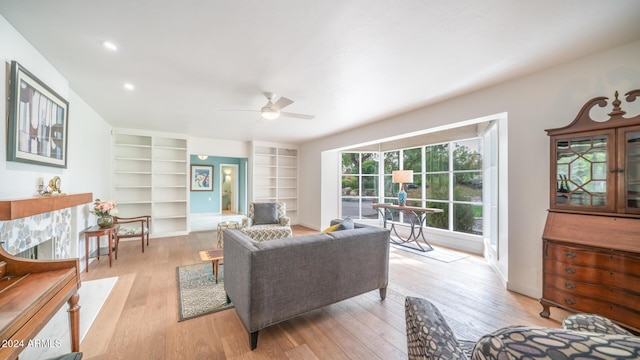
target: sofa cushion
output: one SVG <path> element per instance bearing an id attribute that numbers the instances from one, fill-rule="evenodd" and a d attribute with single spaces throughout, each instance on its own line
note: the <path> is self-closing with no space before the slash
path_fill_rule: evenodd
<path id="1" fill-rule="evenodd" d="M 278 221 L 277 203 L 254 203 L 254 216 L 253 223 L 254 225 L 273 224 L 277 224 L 279 220 Z"/>
<path id="2" fill-rule="evenodd" d="M 347 230 L 354 229 L 354 223 L 352 218 L 348 217 L 344 219 L 338 224 L 338 226 L 337 230 Z"/>

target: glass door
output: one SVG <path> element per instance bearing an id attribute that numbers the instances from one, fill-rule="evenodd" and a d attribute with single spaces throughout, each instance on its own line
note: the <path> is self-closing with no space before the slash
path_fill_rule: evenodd
<path id="1" fill-rule="evenodd" d="M 618 206 L 618 211 L 626 213 L 631 213 L 640 214 L 640 126 L 635 126 L 618 129 L 620 142 L 619 148 L 620 160 L 618 185 L 619 183 Z"/>
<path id="2" fill-rule="evenodd" d="M 555 159 L 555 167 L 552 167 L 552 185 L 555 189 L 552 193 L 551 203 L 553 208 L 589 211 L 611 212 L 615 211 L 615 173 L 610 171 L 615 161 L 614 153 L 615 149 L 613 140 L 614 130 L 609 131 L 591 132 L 571 135 L 573 137 L 561 136 L 553 137 L 554 149 L 553 159 Z"/>

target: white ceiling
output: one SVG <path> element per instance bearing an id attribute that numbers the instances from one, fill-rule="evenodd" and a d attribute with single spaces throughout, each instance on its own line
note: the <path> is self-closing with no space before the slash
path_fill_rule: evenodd
<path id="1" fill-rule="evenodd" d="M 640 39 L 640 1 L 568 0 L 471 0 L 451 1 L 429 0 L 330 0 L 312 1 L 290 0 L 255 1 L 189 0 L 184 1 L 153 0 L 0 0 L 0 12 L 69 82 L 71 88 L 113 126 L 180 133 L 200 137 L 299 143 L 368 123 L 596 52 Z M 260 120 L 259 113 L 219 111 L 225 109 L 258 109 L 265 105 L 264 90 L 295 100 L 285 111 L 317 115 L 313 120 L 281 118 L 272 121 Z M 100 45 L 106 39 L 118 44 L 121 50 L 111 54 Z M 123 89 L 124 82 L 132 82 L 137 88 L 131 92 Z"/>

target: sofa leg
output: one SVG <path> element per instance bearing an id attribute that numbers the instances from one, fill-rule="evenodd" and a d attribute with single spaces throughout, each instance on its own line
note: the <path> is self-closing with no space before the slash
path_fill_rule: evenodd
<path id="1" fill-rule="evenodd" d="M 257 331 L 253 332 L 250 332 L 249 334 L 249 338 L 251 350 L 252 350 L 256 349 L 257 345 L 258 337 L 259 332 Z"/>
<path id="2" fill-rule="evenodd" d="M 384 288 L 380 288 L 379 290 L 381 299 L 384 300 L 386 297 L 386 293 L 387 289 L 385 286 Z"/>

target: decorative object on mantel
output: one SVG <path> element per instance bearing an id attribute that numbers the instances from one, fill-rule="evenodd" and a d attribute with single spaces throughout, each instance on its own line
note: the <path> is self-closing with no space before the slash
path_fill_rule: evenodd
<path id="1" fill-rule="evenodd" d="M 61 180 L 59 176 L 55 176 L 48 182 L 48 186 L 44 186 L 42 177 L 39 180 L 39 188 L 38 193 L 43 196 L 52 196 L 67 195 L 61 192 Z"/>
<path id="2" fill-rule="evenodd" d="M 398 193 L 398 201 L 400 206 L 405 206 L 407 197 L 407 194 L 404 189 L 404 183 L 413 183 L 413 170 L 396 170 L 392 172 L 392 183 L 400 183 L 400 189 Z"/>
<path id="3" fill-rule="evenodd" d="M 96 197 L 93 207 L 90 212 L 98 217 L 97 221 L 97 225 L 103 228 L 107 228 L 113 226 L 113 216 L 117 214 L 117 205 L 115 201 L 102 201 Z"/>
<path id="4" fill-rule="evenodd" d="M 63 98 L 36 77 L 15 61 L 12 61 L 9 82 L 8 137 L 7 160 L 64 168 L 67 168 L 68 118 L 69 102 Z"/>

